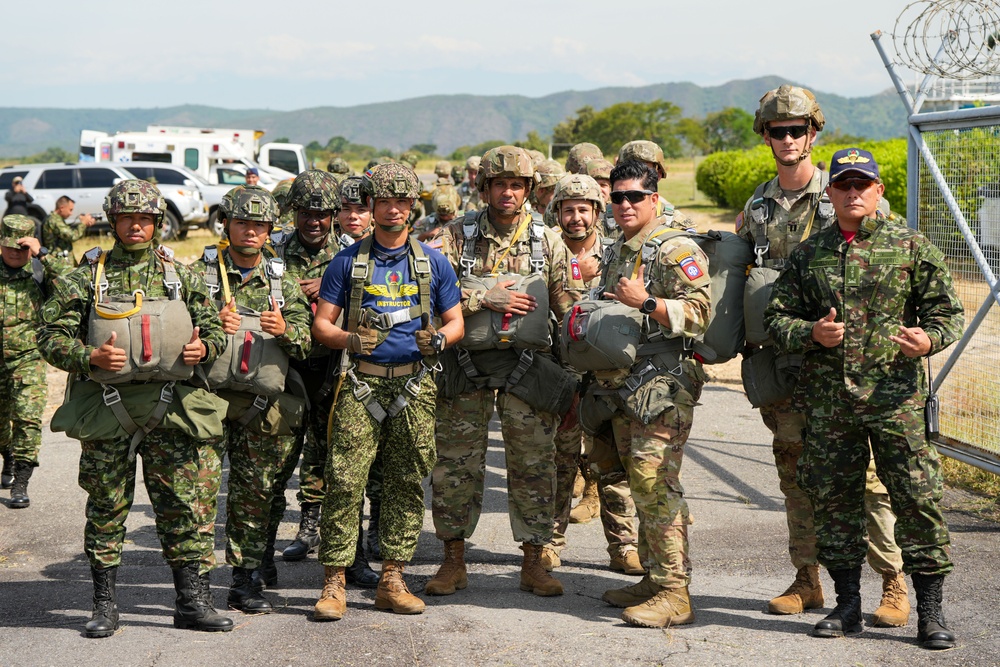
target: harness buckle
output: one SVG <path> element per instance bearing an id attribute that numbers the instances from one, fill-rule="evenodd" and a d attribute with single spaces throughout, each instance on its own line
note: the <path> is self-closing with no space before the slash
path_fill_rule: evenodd
<path id="1" fill-rule="evenodd" d="M 106 406 L 110 406 L 121 402 L 121 396 L 118 390 L 114 386 L 108 385 L 103 385 L 104 390 L 102 395 L 103 401 Z"/>

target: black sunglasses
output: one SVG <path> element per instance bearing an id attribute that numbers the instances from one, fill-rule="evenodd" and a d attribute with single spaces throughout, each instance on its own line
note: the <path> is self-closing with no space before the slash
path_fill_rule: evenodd
<path id="1" fill-rule="evenodd" d="M 793 139 L 799 139 L 806 135 L 810 126 L 808 125 L 795 125 L 791 126 L 771 127 L 767 128 L 769 134 L 772 138 L 780 140 L 790 135 L 791 135 Z"/>
<path id="2" fill-rule="evenodd" d="M 837 190 L 846 192 L 853 188 L 859 192 L 863 192 L 875 185 L 877 181 L 873 179 L 859 178 L 854 178 L 835 181 L 830 181 L 830 186 Z"/>
<path id="3" fill-rule="evenodd" d="M 654 191 L 646 190 L 623 190 L 621 191 L 614 191 L 610 193 L 611 202 L 616 205 L 621 205 L 626 198 L 631 204 L 636 204 L 638 203 L 650 195 L 654 194 Z"/>

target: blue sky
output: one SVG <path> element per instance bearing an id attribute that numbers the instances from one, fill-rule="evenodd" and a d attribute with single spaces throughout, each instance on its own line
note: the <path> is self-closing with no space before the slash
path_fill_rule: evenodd
<path id="1" fill-rule="evenodd" d="M 780 75 L 822 91 L 849 96 L 870 95 L 892 86 L 869 36 L 876 28 L 890 34 L 907 2 L 896 0 L 845 0 L 827 3 L 730 0 L 599 2 L 580 0 L 573 2 L 494 3 L 470 0 L 343 2 L 177 0 L 170 2 L 46 1 L 5 3 L 1 107 L 162 107 L 188 103 L 233 108 L 297 109 L 318 106 L 348 106 L 435 94 L 518 94 L 540 96 L 565 90 L 687 81 L 705 86 L 766 75 Z"/>

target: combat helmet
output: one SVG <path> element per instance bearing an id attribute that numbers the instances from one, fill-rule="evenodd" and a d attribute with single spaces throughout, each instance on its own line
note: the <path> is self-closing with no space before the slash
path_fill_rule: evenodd
<path id="1" fill-rule="evenodd" d="M 327 169 L 328 172 L 339 174 L 349 174 L 351 170 L 349 164 L 343 158 L 338 156 L 333 158 L 328 162 Z"/>
<path id="2" fill-rule="evenodd" d="M 539 180 L 538 187 L 541 188 L 553 187 L 566 173 L 562 165 L 558 162 L 554 160 L 549 159 L 542 162 L 535 170 L 539 175 Z"/>
<path id="3" fill-rule="evenodd" d="M 451 163 L 446 160 L 442 160 L 435 163 L 434 170 L 435 175 L 443 179 L 448 179 L 451 175 Z"/>
<path id="4" fill-rule="evenodd" d="M 119 182 L 112 186 L 105 198 L 103 206 L 103 210 L 110 223 L 111 232 L 116 241 L 120 242 L 115 225 L 116 217 L 121 214 L 142 213 L 154 216 L 156 224 L 151 241 L 153 245 L 158 244 L 161 236 L 161 227 L 167 207 L 166 200 L 154 184 L 144 180 L 132 179 Z M 136 250 L 147 245 L 146 243 L 126 245 L 128 249 Z"/>
<path id="5" fill-rule="evenodd" d="M 293 209 L 337 212 L 341 207 L 338 184 L 335 176 L 329 172 L 314 169 L 302 172 L 294 179 L 287 197 L 288 206 Z"/>
<path id="6" fill-rule="evenodd" d="M 361 188 L 363 178 L 359 176 L 350 176 L 340 183 L 339 190 L 339 195 L 341 206 L 348 204 L 365 205 L 363 194 Z"/>
<path id="7" fill-rule="evenodd" d="M 469 156 L 465 163 L 466 170 L 479 170 L 481 162 L 481 156 Z"/>
<path id="8" fill-rule="evenodd" d="M 609 161 L 603 158 L 594 158 L 586 163 L 585 168 L 585 174 L 594 179 L 610 179 L 610 173 L 613 166 Z"/>
<path id="9" fill-rule="evenodd" d="M 403 164 L 391 163 L 378 165 L 367 171 L 362 178 L 361 187 L 362 196 L 367 200 L 377 198 L 402 198 L 417 199 L 420 195 L 420 182 L 413 170 Z"/>
<path id="10" fill-rule="evenodd" d="M 666 178 L 667 169 L 664 154 L 660 146 L 651 141 L 645 140 L 635 140 L 625 144 L 620 148 L 617 159 L 618 163 L 628 160 L 636 160 L 655 164 L 659 173 L 660 178 Z"/>
<path id="11" fill-rule="evenodd" d="M 808 119 L 817 131 L 821 131 L 825 125 L 825 117 L 813 93 L 807 89 L 797 86 L 783 85 L 776 89 L 769 91 L 762 96 L 755 116 L 753 129 L 758 135 L 763 136 L 769 122 L 802 119 Z"/>
<path id="12" fill-rule="evenodd" d="M 270 191 L 258 185 L 238 185 L 227 192 L 223 197 L 219 207 L 220 217 L 226 221 L 230 221 L 235 219 L 274 223 L 279 219 L 280 213 L 277 201 Z"/>
<path id="13" fill-rule="evenodd" d="M 606 206 L 599 186 L 595 179 L 587 175 L 573 174 L 566 174 L 556 184 L 553 198 L 546 213 L 550 211 L 556 216 L 556 222 L 561 226 L 561 202 L 569 200 L 584 200 L 592 202 L 595 207 L 595 213 L 589 227 L 582 232 L 570 234 L 563 230 L 564 235 L 569 238 L 578 240 L 586 238 L 590 235 L 605 211 Z"/>
<path id="14" fill-rule="evenodd" d="M 465 177 L 465 169 L 460 165 L 454 165 L 451 169 L 451 179 L 455 185 L 459 185 Z"/>
<path id="15" fill-rule="evenodd" d="M 505 145 L 490 149 L 482 157 L 476 180 L 476 188 L 481 192 L 485 192 L 489 180 L 495 178 L 527 178 L 529 192 L 536 186 L 540 179 L 532 163 L 530 156 L 524 149 L 510 145 Z"/>
<path id="16" fill-rule="evenodd" d="M 593 159 L 604 157 L 600 148 L 592 143 L 583 142 L 574 145 L 570 148 L 565 165 L 566 171 L 570 173 L 582 174 L 586 173 L 585 168 L 586 163 Z"/>
<path id="17" fill-rule="evenodd" d="M 419 160 L 419 156 L 413 152 L 406 152 L 401 155 L 399 159 L 400 162 L 409 165 L 411 169 L 415 169 L 417 164 Z"/>
<path id="18" fill-rule="evenodd" d="M 540 151 L 533 149 L 526 149 L 526 151 L 529 156 L 533 166 L 537 169 L 546 159 L 546 156 Z"/>

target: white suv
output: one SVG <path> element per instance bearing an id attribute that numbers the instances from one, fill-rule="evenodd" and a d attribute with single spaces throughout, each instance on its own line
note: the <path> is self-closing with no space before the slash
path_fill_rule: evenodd
<path id="1" fill-rule="evenodd" d="M 14 178 L 21 175 L 26 191 L 35 199 L 29 207 L 29 214 L 41 221 L 55 208 L 55 203 L 63 194 L 75 200 L 75 215 L 89 214 L 100 220 L 94 229 L 108 228 L 103 218 L 103 201 L 109 190 L 117 181 L 132 179 L 137 177 L 121 165 L 104 163 L 50 163 L 20 165 L 0 170 L 0 193 L 5 193 L 9 189 Z M 160 188 L 168 205 L 162 226 L 163 240 L 171 240 L 185 232 L 187 224 L 199 224 L 208 221 L 208 208 L 196 186 Z"/>

